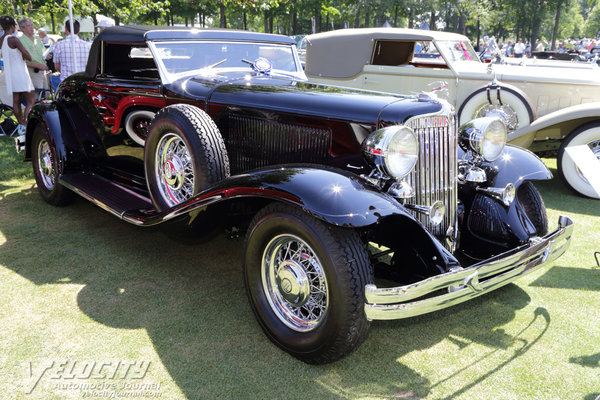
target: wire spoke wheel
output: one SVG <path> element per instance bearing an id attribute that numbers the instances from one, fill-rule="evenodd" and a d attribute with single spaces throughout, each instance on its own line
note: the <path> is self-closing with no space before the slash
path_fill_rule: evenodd
<path id="1" fill-rule="evenodd" d="M 156 152 L 155 169 L 155 174 L 156 180 L 163 199 L 171 206 L 179 204 L 193 196 L 194 192 L 194 170 L 191 156 L 184 142 L 181 137 L 174 133 L 168 133 L 161 138 L 158 144 Z"/>
<path id="2" fill-rule="evenodd" d="M 39 176 L 45 188 L 51 191 L 54 187 L 55 183 L 55 174 L 52 153 L 50 146 L 46 140 L 42 139 L 39 143 L 37 147 L 38 170 Z"/>
<path id="3" fill-rule="evenodd" d="M 262 264 L 262 279 L 264 290 L 270 305 L 277 316 L 284 324 L 295 331 L 306 332 L 315 329 L 323 320 L 327 312 L 329 302 L 327 281 L 322 264 L 311 247 L 301 239 L 294 235 L 282 234 L 272 239 L 265 248 Z"/>

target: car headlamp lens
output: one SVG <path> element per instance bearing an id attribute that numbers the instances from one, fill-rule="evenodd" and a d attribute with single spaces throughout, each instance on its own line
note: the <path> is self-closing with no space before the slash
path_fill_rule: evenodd
<path id="1" fill-rule="evenodd" d="M 459 130 L 459 143 L 464 150 L 472 150 L 483 157 L 486 161 L 492 161 L 496 159 L 501 155 L 506 143 L 507 137 L 507 130 L 505 125 L 500 119 L 492 117 L 484 117 L 475 119 L 462 126 Z"/>
<path id="2" fill-rule="evenodd" d="M 383 173 L 394 178 L 402 178 L 412 171 L 418 158 L 418 142 L 417 137 L 414 132 L 410 128 L 403 126 L 391 126 L 374 131 L 363 143 L 363 151 L 369 160 L 373 162 L 378 169 Z"/>

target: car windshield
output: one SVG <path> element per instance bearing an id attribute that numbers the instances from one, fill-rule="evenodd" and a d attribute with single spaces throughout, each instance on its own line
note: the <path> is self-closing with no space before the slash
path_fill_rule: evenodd
<path id="1" fill-rule="evenodd" d="M 448 62 L 463 61 L 471 61 L 480 62 L 479 58 L 472 45 L 469 41 L 457 40 L 447 40 L 445 41 L 436 41 L 436 44 L 439 50 L 448 61 Z"/>
<path id="2" fill-rule="evenodd" d="M 252 70 L 255 61 L 259 59 L 265 59 L 270 62 L 272 71 L 287 74 L 297 75 L 299 71 L 291 45 L 284 45 L 269 43 L 208 41 L 167 41 L 163 42 L 153 42 L 156 59 L 162 66 L 163 71 L 167 74 L 170 81 L 185 76 L 191 75 L 214 74 L 217 70 L 230 69 L 241 69 Z"/>

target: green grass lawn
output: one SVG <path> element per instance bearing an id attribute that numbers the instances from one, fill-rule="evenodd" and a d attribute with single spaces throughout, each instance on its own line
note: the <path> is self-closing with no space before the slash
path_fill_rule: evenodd
<path id="1" fill-rule="evenodd" d="M 142 398 L 187 399 L 573 399 L 595 400 L 600 394 L 600 268 L 595 267 L 594 251 L 600 251 L 600 202 L 573 196 L 558 179 L 538 184 L 547 205 L 553 230 L 560 214 L 568 214 L 576 223 L 571 249 L 555 263 L 493 293 L 449 309 L 407 320 L 374 322 L 368 339 L 356 352 L 338 362 L 323 366 L 309 366 L 282 352 L 267 339 L 255 321 L 246 298 L 241 276 L 242 240 L 219 236 L 207 243 L 193 246 L 178 244 L 161 231 L 139 228 L 121 221 L 81 198 L 66 208 L 51 207 L 38 196 L 30 165 L 13 152 L 12 139 L 1 137 L 0 150 L 0 399 L 78 399 L 88 395 L 138 395 Z M 555 160 L 545 160 L 556 176 Z"/>

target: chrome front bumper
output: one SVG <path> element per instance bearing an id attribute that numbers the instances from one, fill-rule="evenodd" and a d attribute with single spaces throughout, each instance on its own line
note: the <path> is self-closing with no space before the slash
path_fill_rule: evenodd
<path id="1" fill-rule="evenodd" d="M 372 284 L 366 285 L 365 290 L 366 303 L 365 308 L 366 317 L 370 320 L 386 320 L 406 318 L 431 312 L 458 304 L 494 290 L 511 282 L 523 275 L 537 269 L 541 266 L 558 258 L 568 249 L 573 229 L 573 221 L 566 216 L 559 216 L 558 229 L 541 238 L 533 238 L 529 243 L 489 259 L 465 268 L 432 277 L 409 285 L 390 288 L 378 288 Z M 420 300 L 411 301 L 445 288 L 449 293 L 426 297 Z"/>

